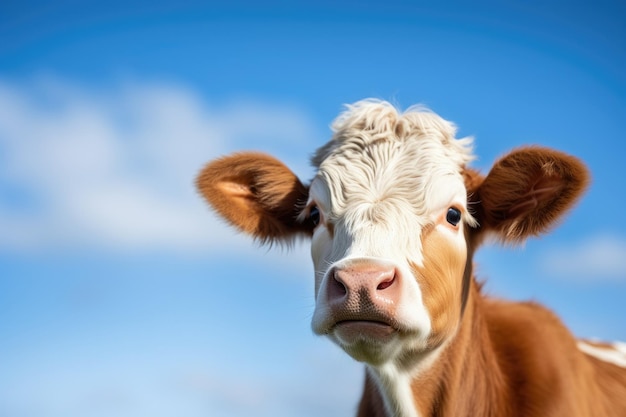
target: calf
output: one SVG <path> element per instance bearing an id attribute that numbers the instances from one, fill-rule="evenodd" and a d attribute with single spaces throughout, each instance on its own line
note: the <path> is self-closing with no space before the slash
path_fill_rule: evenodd
<path id="1" fill-rule="evenodd" d="M 626 416 L 626 350 L 623 346 L 577 341 L 552 312 L 534 302 L 516 303 L 486 298 L 473 275 L 472 254 L 489 234 L 505 244 L 516 244 L 546 231 L 571 207 L 587 186 L 588 174 L 583 164 L 575 158 L 547 148 L 526 147 L 513 151 L 496 162 L 486 177 L 467 166 L 472 159 L 471 138 L 455 139 L 455 126 L 429 111 L 415 107 L 401 114 L 387 102 L 364 100 L 348 107 L 333 124 L 334 135 L 311 159 L 318 172 L 307 187 L 280 161 L 261 153 L 239 153 L 213 161 L 198 175 L 197 187 L 217 213 L 240 230 L 264 243 L 287 242 L 300 235 L 310 238 L 315 274 L 316 304 L 312 322 L 314 333 L 327 336 L 355 359 L 366 364 L 366 378 L 357 416 L 501 416 Z"/>

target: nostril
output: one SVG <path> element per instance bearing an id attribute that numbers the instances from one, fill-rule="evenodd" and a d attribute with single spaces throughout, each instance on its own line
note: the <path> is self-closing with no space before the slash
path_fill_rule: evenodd
<path id="1" fill-rule="evenodd" d="M 336 279 L 334 279 L 335 285 L 339 292 L 341 292 L 342 295 L 345 295 L 347 292 L 347 290 L 344 284 L 340 281 Z"/>
<path id="2" fill-rule="evenodd" d="M 331 278 L 329 282 L 328 294 L 331 299 L 336 299 L 344 297 L 348 291 L 346 286 L 339 275 L 338 271 L 334 271 L 331 275 Z"/>
<path id="3" fill-rule="evenodd" d="M 395 281 L 395 274 L 389 278 L 385 279 L 379 283 L 376 289 L 379 290 L 384 290 L 392 285 Z"/>

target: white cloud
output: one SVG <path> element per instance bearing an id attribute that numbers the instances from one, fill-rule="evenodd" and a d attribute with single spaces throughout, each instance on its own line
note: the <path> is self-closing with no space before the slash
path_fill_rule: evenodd
<path id="1" fill-rule="evenodd" d="M 277 154 L 299 174 L 307 173 L 307 156 L 315 131 L 308 115 L 292 106 L 243 100 L 226 103 L 217 111 L 191 91 L 176 85 L 136 83 L 122 83 L 106 91 L 81 87 L 53 79 L 45 79 L 23 84 L 0 80 L 0 250 L 38 250 L 63 247 L 88 247 L 122 249 L 172 249 L 181 250 L 221 248 L 239 240 L 214 217 L 199 198 L 193 186 L 195 175 L 207 161 L 221 154 L 244 148 L 263 150 Z M 299 155 L 296 165 L 288 157 L 293 154 Z"/>
<path id="2" fill-rule="evenodd" d="M 547 250 L 542 256 L 542 266 L 548 272 L 557 276 L 592 282 L 597 281 L 626 281 L 626 239 L 620 237 L 608 235 L 597 235 L 569 245 Z"/>

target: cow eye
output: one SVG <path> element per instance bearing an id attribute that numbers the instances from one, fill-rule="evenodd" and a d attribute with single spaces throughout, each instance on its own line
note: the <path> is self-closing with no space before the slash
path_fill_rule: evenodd
<path id="1" fill-rule="evenodd" d="M 320 212 L 317 206 L 312 206 L 309 212 L 309 219 L 313 227 L 317 227 L 320 222 Z"/>
<path id="2" fill-rule="evenodd" d="M 458 224 L 461 220 L 461 211 L 456 208 L 452 207 L 450 208 L 449 208 L 447 212 L 446 217 L 447 222 L 454 226 L 458 225 Z"/>

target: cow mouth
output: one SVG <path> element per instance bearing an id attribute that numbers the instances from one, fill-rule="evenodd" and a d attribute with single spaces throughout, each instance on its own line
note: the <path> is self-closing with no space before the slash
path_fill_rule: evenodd
<path id="1" fill-rule="evenodd" d="M 387 322 L 376 320 L 369 320 L 352 319 L 339 321 L 332 327 L 332 332 L 343 344 L 350 345 L 360 342 L 364 342 L 368 341 L 375 342 L 384 342 L 392 338 L 398 331 L 396 327 Z"/>

